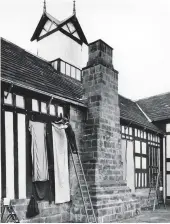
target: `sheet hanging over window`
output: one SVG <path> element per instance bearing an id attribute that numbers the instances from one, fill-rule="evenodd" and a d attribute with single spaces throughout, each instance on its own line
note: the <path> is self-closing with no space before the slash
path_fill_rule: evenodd
<path id="1" fill-rule="evenodd" d="M 48 163 L 47 156 L 46 137 L 46 125 L 43 123 L 30 121 L 29 124 L 30 131 L 32 136 L 32 140 L 31 151 L 32 155 L 33 173 L 33 181 L 45 181 L 49 179 L 48 172 Z"/>
<path id="2" fill-rule="evenodd" d="M 67 138 L 64 129 L 58 129 L 61 128 L 61 125 L 56 124 L 52 123 L 53 143 L 54 162 L 55 188 L 55 203 L 62 203 L 70 201 L 70 190 L 69 181 L 68 162 L 68 151 Z"/>

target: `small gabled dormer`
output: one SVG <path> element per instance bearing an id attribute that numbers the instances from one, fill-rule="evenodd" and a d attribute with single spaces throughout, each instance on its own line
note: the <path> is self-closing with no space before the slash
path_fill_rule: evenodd
<path id="1" fill-rule="evenodd" d="M 82 67 L 86 66 L 88 55 L 88 49 L 87 47 L 88 43 L 82 29 L 76 16 L 75 7 L 73 11 L 73 15 L 61 21 L 58 20 L 46 12 L 46 8 L 44 8 L 43 14 L 37 26 L 31 39 L 31 41 L 37 40 L 38 55 L 43 58 L 49 61 L 54 61 L 59 58 L 60 58 L 70 64 L 81 69 Z"/>

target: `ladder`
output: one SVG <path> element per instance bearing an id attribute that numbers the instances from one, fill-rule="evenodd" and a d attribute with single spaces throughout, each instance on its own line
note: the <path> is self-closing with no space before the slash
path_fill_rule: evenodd
<path id="1" fill-rule="evenodd" d="M 12 205 L 4 205 L 3 203 L 2 207 L 1 222 L 7 223 L 13 221 L 13 223 L 19 223 L 19 220 L 14 210 Z M 4 215 L 6 209 L 8 213 L 9 213 L 6 218 L 4 221 L 3 218 Z"/>
<path id="2" fill-rule="evenodd" d="M 80 157 L 79 153 L 77 152 L 78 163 L 80 166 L 80 173 L 78 172 L 75 161 L 72 151 L 73 150 L 69 150 L 71 151 L 71 155 L 73 163 L 73 164 L 75 171 L 79 186 L 81 195 L 83 202 L 84 207 L 87 220 L 87 222 L 97 223 L 96 217 L 94 211 L 93 204 L 92 206 L 91 196 L 90 196 L 88 187 L 84 172 Z M 82 182 L 81 183 L 80 179 L 79 175 L 82 175 L 84 184 L 82 189 Z M 87 201 L 89 201 L 88 209 L 87 207 Z M 85 189 L 87 190 L 82 190 Z"/>
<path id="3" fill-rule="evenodd" d="M 153 211 L 155 210 L 156 201 L 158 204 L 159 209 L 160 207 L 160 205 L 163 204 L 165 209 L 166 207 L 165 203 L 163 197 L 163 196 L 161 192 L 162 192 L 162 188 L 161 185 L 162 187 L 161 178 L 160 171 L 157 175 L 156 185 L 155 194 L 154 202 Z"/>
<path id="4" fill-rule="evenodd" d="M 161 184 L 162 186 L 161 182 L 161 178 L 160 171 L 157 172 L 159 173 L 153 173 L 152 179 L 150 185 L 148 198 L 148 202 L 149 204 L 149 200 L 151 195 L 152 188 L 154 191 L 154 199 L 153 210 L 154 212 L 156 205 L 156 201 L 158 205 L 159 208 L 162 203 L 164 206 L 164 208 L 166 208 L 165 201 L 164 203 L 163 195 L 161 193 L 161 187 L 162 189 Z"/>

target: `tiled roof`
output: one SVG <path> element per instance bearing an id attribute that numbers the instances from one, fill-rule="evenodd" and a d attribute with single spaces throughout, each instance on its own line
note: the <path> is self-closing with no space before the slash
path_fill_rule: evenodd
<path id="1" fill-rule="evenodd" d="M 58 96 L 60 96 L 66 99 L 70 99 L 75 102 L 83 104 L 81 100 L 83 93 L 82 84 L 77 80 L 62 74 L 57 73 L 57 72 L 48 62 L 41 59 L 31 54 L 19 47 L 3 39 L 2 38 L 1 47 L 1 77 L 13 82 L 21 84 L 27 87 L 31 87 L 44 92 Z M 136 103 L 124 97 L 119 95 L 120 115 L 122 119 L 129 121 L 140 126 L 154 131 L 159 132 L 159 130 L 156 126 L 149 122 L 145 116 L 138 107 Z"/>
<path id="2" fill-rule="evenodd" d="M 170 92 L 167 93 L 163 94 L 162 94 L 147 98 L 143 99 L 142 99 L 138 101 L 137 102 L 145 113 L 147 114 L 149 118 L 153 121 L 158 121 L 163 120 L 170 119 Z"/>
<path id="3" fill-rule="evenodd" d="M 1 77 L 7 79 L 12 82 L 23 84 L 26 86 L 38 89 L 51 94 L 56 95 L 82 103 L 79 99 L 82 94 L 82 88 L 80 88 L 80 82 L 68 76 L 58 73 L 48 62 L 41 59 L 29 53 L 23 49 L 1 38 Z"/>
<path id="4" fill-rule="evenodd" d="M 127 120 L 135 124 L 143 127 L 147 129 L 154 130 L 152 131 L 160 132 L 160 130 L 154 125 L 150 122 L 148 120 L 144 114 L 140 109 L 138 105 L 135 102 L 120 95 L 119 94 L 119 99 L 120 113 L 120 117 L 125 120 Z"/>

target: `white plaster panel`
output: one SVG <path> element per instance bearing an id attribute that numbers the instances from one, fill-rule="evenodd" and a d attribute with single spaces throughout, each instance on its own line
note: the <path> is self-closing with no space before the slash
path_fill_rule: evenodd
<path id="1" fill-rule="evenodd" d="M 14 199 L 14 143 L 13 126 L 13 113 L 11 112 L 5 112 L 5 137 L 6 155 L 6 197 L 10 199 Z"/>
<path id="2" fill-rule="evenodd" d="M 75 66 L 80 68 L 85 67 L 87 63 L 88 51 L 87 46 L 82 46 L 75 41 L 69 37 L 58 31 L 42 39 L 43 40 L 38 41 L 38 48 L 39 56 L 49 61 L 51 61 L 55 59 L 60 58 L 69 63 L 75 65 Z M 86 58 L 86 62 L 84 62 L 84 58 Z M 84 55 L 85 53 L 85 57 Z"/>
<path id="3" fill-rule="evenodd" d="M 166 145 L 167 149 L 166 150 L 166 154 L 167 158 L 170 158 L 170 135 L 167 135 L 166 138 Z"/>
<path id="4" fill-rule="evenodd" d="M 133 192 L 135 191 L 135 187 L 134 176 L 135 175 L 134 168 L 134 163 L 133 150 L 134 152 L 133 146 L 133 142 L 131 141 L 127 141 L 127 155 L 126 153 L 127 157 L 127 185 L 132 191 Z"/>
<path id="5" fill-rule="evenodd" d="M 167 196 L 170 196 L 170 175 L 167 175 Z"/>
<path id="6" fill-rule="evenodd" d="M 142 154 L 146 154 L 146 143 L 144 142 L 142 142 Z"/>
<path id="7" fill-rule="evenodd" d="M 136 153 L 140 153 L 140 141 L 137 141 L 136 139 L 135 144 L 135 151 Z"/>
<path id="8" fill-rule="evenodd" d="M 170 171 L 170 162 L 167 162 L 167 171 Z"/>
<path id="9" fill-rule="evenodd" d="M 9 104 L 12 105 L 12 94 L 5 91 L 4 93 L 4 97 L 5 96 L 9 95 L 8 96 L 7 98 L 5 97 L 4 98 L 4 102 L 5 104 Z"/>
<path id="10" fill-rule="evenodd" d="M 141 168 L 141 162 L 140 157 L 136 156 L 135 157 L 135 168 Z"/>
<path id="11" fill-rule="evenodd" d="M 170 123 L 168 124 L 166 124 L 166 132 L 170 132 Z"/>
<path id="12" fill-rule="evenodd" d="M 26 134 L 25 119 L 25 115 L 23 114 L 18 114 L 18 162 L 19 170 L 18 168 L 19 182 L 19 199 L 23 199 L 26 198 Z"/>
<path id="13" fill-rule="evenodd" d="M 126 140 L 125 139 L 121 139 L 121 147 L 122 155 L 123 169 L 123 179 L 126 180 L 127 178 L 127 159 L 126 154 L 127 156 L 127 152 L 126 149 L 127 151 L 126 146 Z"/>

